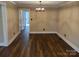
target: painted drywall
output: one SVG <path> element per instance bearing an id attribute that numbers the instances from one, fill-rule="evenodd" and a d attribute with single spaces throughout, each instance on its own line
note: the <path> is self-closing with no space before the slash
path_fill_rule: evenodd
<path id="1" fill-rule="evenodd" d="M 60 18 L 58 19 L 58 32 L 61 35 L 66 38 L 67 41 L 67 40 L 72 43 L 75 47 L 79 48 L 79 6 L 78 5 L 70 5 L 70 6 L 67 5 L 67 6 L 65 6 L 59 9 L 59 16 L 58 17 Z M 65 35 L 65 34 L 67 34 Z M 66 37 L 65 37 L 66 36 Z"/>
<path id="2" fill-rule="evenodd" d="M 8 28 L 8 33 L 9 43 L 15 35 L 19 32 L 19 22 L 18 15 L 18 11 L 16 6 L 10 2 L 7 2 L 7 16 Z"/>
<path id="3" fill-rule="evenodd" d="M 35 9 L 30 9 L 30 32 L 56 32 L 56 27 L 57 27 L 56 23 L 57 17 L 57 9 L 48 8 L 43 12 L 36 12 Z M 45 29 L 45 31 L 42 30 Z"/>
<path id="4" fill-rule="evenodd" d="M 56 32 L 56 31 L 62 35 L 63 37 L 66 33 L 66 40 L 67 40 L 73 44 L 77 47 L 79 48 L 79 42 L 78 44 L 79 40 L 79 35 L 78 37 L 79 33 L 78 31 L 79 29 L 78 25 L 79 23 L 79 17 L 78 19 L 79 15 L 78 17 L 79 13 L 79 6 L 73 5 L 74 6 L 69 5 L 71 6 L 66 5 L 69 7 L 63 7 L 58 9 L 60 10 L 56 9 L 46 9 L 46 11 L 44 12 L 36 12 L 35 9 L 30 9 L 30 32 Z M 14 16 L 17 12 L 16 13 L 13 11 L 17 8 L 13 8 L 11 5 L 8 11 L 8 13 L 11 13 L 11 14 L 9 14 L 8 19 L 10 19 L 7 21 L 12 23 L 9 23 L 8 27 L 9 25 L 8 29 L 9 29 L 8 33 L 9 31 L 9 39 L 10 39 L 14 36 L 13 33 L 15 32 L 15 28 L 17 28 L 13 26 L 17 26 L 12 24 L 17 23 L 13 21 L 16 21 L 13 19 L 17 17 L 13 17 L 13 14 Z M 45 31 L 43 31 L 43 28 L 45 28 Z M 10 12 L 14 12 L 15 14 L 12 13 Z M 17 30 L 16 33 L 18 32 Z"/>
<path id="5" fill-rule="evenodd" d="M 2 13 L 1 4 L 0 7 L 0 43 L 3 43 L 4 41 L 4 39 L 3 36 L 4 38 L 3 33 L 3 24 Z"/>

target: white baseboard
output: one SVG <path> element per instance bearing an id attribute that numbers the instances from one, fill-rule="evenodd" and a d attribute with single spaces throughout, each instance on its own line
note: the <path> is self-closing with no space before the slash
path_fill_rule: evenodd
<path id="1" fill-rule="evenodd" d="M 69 45 L 75 50 L 79 53 L 79 48 L 71 42 L 69 41 L 63 36 L 59 33 L 57 32 L 31 32 L 30 33 L 35 34 L 39 34 L 43 33 L 41 34 L 46 33 L 52 34 L 51 33 L 53 34 L 54 33 L 56 34 L 61 38 Z M 19 31 L 11 40 L 8 45 L 9 46 L 15 39 L 20 33 Z M 0 43 L 0 46 L 4 46 L 4 43 Z"/>
<path id="2" fill-rule="evenodd" d="M 9 43 L 8 46 L 13 42 L 20 33 L 19 31 L 8 43 Z"/>
<path id="3" fill-rule="evenodd" d="M 39 34 L 48 33 L 52 34 L 50 33 L 58 33 L 56 32 L 29 32 L 32 34 Z"/>
<path id="4" fill-rule="evenodd" d="M 0 46 L 5 46 L 5 44 L 4 43 L 0 43 Z"/>
<path id="5" fill-rule="evenodd" d="M 59 33 L 57 32 L 31 32 L 29 33 L 36 34 L 47 33 L 56 33 L 61 39 L 62 37 L 62 41 L 63 40 L 70 46 L 79 53 L 79 48 L 71 42 L 69 41 L 63 36 Z"/>
<path id="6" fill-rule="evenodd" d="M 57 35 L 61 38 L 69 45 L 75 50 L 79 53 L 79 48 L 75 45 L 69 41 L 63 36 L 61 34 L 57 33 Z"/>

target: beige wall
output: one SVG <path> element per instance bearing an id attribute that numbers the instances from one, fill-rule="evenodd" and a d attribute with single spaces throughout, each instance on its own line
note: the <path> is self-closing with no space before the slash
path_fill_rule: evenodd
<path id="1" fill-rule="evenodd" d="M 57 25 L 56 27 L 57 14 L 57 9 L 55 9 L 47 8 L 45 12 L 36 12 L 35 9 L 31 9 L 30 12 L 30 18 L 31 20 L 32 17 L 32 21 L 30 20 L 30 28 L 30 32 L 56 32 L 56 29 Z M 45 31 L 43 31 L 43 28 L 45 28 Z"/>
<path id="2" fill-rule="evenodd" d="M 19 31 L 19 22 L 18 15 L 18 11 L 15 5 L 14 6 L 11 2 L 7 2 L 7 12 L 8 24 L 8 37 L 10 42 L 11 40 Z"/>
<path id="3" fill-rule="evenodd" d="M 69 5 L 71 6 L 66 5 L 69 7 L 63 7 L 58 9 L 60 10 L 56 9 L 46 9 L 46 11 L 44 12 L 37 12 L 33 9 L 30 9 L 30 18 L 32 18 L 32 22 L 30 19 L 30 32 L 56 32 L 56 31 L 62 35 L 63 37 L 66 33 L 66 40 L 70 41 L 70 42 L 79 48 L 79 6 L 73 5 L 74 6 Z M 19 31 L 18 24 L 19 26 L 18 21 L 19 23 L 17 15 L 17 10 L 15 6 L 11 4 L 10 5 L 9 4 L 7 8 L 8 10 L 8 27 L 9 39 L 11 39 L 14 35 L 15 34 Z M 45 28 L 45 31 L 43 31 L 43 28 Z"/>
<path id="4" fill-rule="evenodd" d="M 67 7 L 63 7 L 59 9 L 59 13 L 58 26 L 58 31 L 63 37 L 64 35 L 65 33 L 66 35 L 66 40 L 67 40 L 77 47 L 79 48 L 79 6 L 76 5 L 70 6 L 67 5 Z"/>

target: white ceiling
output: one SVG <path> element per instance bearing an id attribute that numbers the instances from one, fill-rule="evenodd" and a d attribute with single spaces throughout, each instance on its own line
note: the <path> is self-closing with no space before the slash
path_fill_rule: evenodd
<path id="1" fill-rule="evenodd" d="M 17 5 L 19 7 L 39 7 L 40 5 L 40 1 L 14 1 Z M 63 3 L 65 3 L 65 1 L 42 1 L 41 4 L 43 7 L 56 7 Z M 67 2 L 67 1 L 66 0 L 66 2 Z"/>

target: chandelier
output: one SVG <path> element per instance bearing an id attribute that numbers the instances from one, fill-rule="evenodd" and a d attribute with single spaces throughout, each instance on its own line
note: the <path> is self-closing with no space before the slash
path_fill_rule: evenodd
<path id="1" fill-rule="evenodd" d="M 43 1 L 40 1 L 40 7 L 38 7 L 34 10 L 39 11 L 44 11 L 45 10 L 44 6 L 43 8 L 41 2 Z"/>

